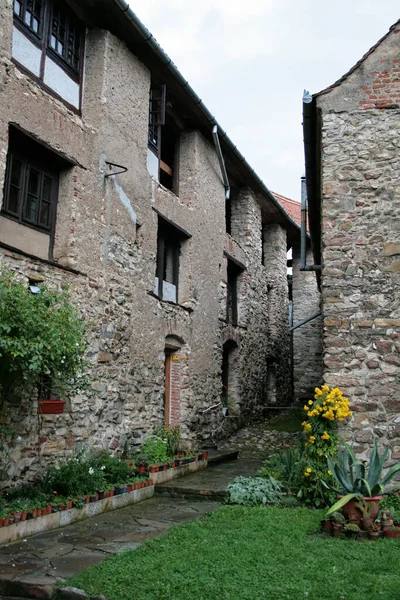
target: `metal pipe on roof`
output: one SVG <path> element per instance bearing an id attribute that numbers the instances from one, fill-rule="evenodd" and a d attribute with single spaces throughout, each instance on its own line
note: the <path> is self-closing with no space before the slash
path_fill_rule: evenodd
<path id="1" fill-rule="evenodd" d="M 212 130 L 212 133 L 217 154 L 220 166 L 225 188 L 225 199 L 228 200 L 230 199 L 230 186 L 225 164 L 220 144 L 218 133 L 218 127 L 215 125 Z"/>
<path id="2" fill-rule="evenodd" d="M 135 14 L 125 0 L 111 0 L 126 16 L 126 17 L 139 33 L 143 39 L 150 47 L 158 57 L 171 72 L 177 80 L 181 87 L 185 89 L 191 98 L 193 103 L 199 108 L 210 124 L 218 126 L 219 136 L 242 163 L 244 167 L 253 178 L 262 190 L 269 198 L 281 214 L 298 230 L 298 225 L 281 205 L 264 183 L 247 162 L 245 158 L 236 147 L 197 94 L 183 77 L 171 59 L 164 51 L 146 27 L 142 23 Z"/>

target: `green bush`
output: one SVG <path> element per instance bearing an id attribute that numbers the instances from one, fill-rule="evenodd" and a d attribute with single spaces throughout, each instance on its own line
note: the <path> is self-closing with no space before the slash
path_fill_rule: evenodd
<path id="1" fill-rule="evenodd" d="M 167 441 L 155 435 L 148 438 L 142 445 L 141 449 L 141 453 L 146 456 L 150 464 L 161 464 L 166 462 L 168 458 L 168 445 Z"/>
<path id="2" fill-rule="evenodd" d="M 256 476 L 266 478 L 273 477 L 278 480 L 282 485 L 292 489 L 298 489 L 303 481 L 303 474 L 306 464 L 306 457 L 304 449 L 300 447 L 281 450 L 265 461 L 264 466 L 258 472 Z"/>
<path id="3" fill-rule="evenodd" d="M 279 482 L 272 477 L 268 479 L 257 477 L 252 478 L 238 477 L 228 487 L 229 496 L 227 502 L 229 504 L 236 504 L 246 506 L 257 506 L 269 504 L 275 504 L 279 503 L 283 495 L 282 488 Z"/>
<path id="4" fill-rule="evenodd" d="M 21 385 L 33 389 L 48 380 L 52 381 L 52 388 L 62 393 L 75 393 L 86 387 L 88 382 L 85 373 L 87 364 L 84 358 L 87 346 L 85 326 L 74 305 L 70 302 L 68 294 L 62 291 L 50 291 L 44 286 L 40 286 L 40 293 L 34 295 L 25 283 L 17 281 L 15 274 L 8 270 L 2 270 L 0 274 L 0 404 Z"/>

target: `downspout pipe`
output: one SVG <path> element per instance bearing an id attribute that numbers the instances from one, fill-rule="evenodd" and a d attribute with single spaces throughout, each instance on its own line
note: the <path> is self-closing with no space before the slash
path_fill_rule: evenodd
<path id="1" fill-rule="evenodd" d="M 125 0 L 111 0 L 120 11 L 125 14 L 131 24 L 141 36 L 143 40 L 151 49 L 176 79 L 181 87 L 187 92 L 195 106 L 200 110 L 212 126 L 218 125 L 219 138 L 224 140 L 229 149 L 243 165 L 249 174 L 255 181 L 289 223 L 290 223 L 298 230 L 298 225 L 278 201 L 273 194 L 249 164 L 233 142 L 232 142 L 227 134 L 218 123 L 215 117 L 210 112 L 203 102 L 184 78 L 170 58 L 164 51 L 153 36 L 137 17 Z"/>
<path id="2" fill-rule="evenodd" d="M 217 154 L 219 162 L 224 184 L 225 188 L 225 199 L 228 200 L 230 199 L 230 191 L 231 191 L 228 177 L 224 160 L 220 144 L 218 132 L 218 126 L 216 125 L 212 128 L 212 133 Z"/>
<path id="3" fill-rule="evenodd" d="M 315 319 L 321 315 L 321 312 L 319 312 L 297 323 L 289 328 L 289 332 L 292 332 L 297 329 L 301 327 L 311 321 Z"/>
<path id="4" fill-rule="evenodd" d="M 300 258 L 300 271 L 321 271 L 321 265 L 307 265 L 307 197 L 306 180 L 304 176 L 301 179 L 301 235 Z"/>

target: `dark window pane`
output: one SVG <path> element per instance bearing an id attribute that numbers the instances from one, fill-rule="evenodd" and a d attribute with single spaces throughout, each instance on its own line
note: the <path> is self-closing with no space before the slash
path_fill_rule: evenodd
<path id="1" fill-rule="evenodd" d="M 50 203 L 51 199 L 52 179 L 46 176 L 44 176 L 43 182 L 42 199 Z"/>
<path id="2" fill-rule="evenodd" d="M 21 183 L 22 163 L 21 161 L 14 157 L 12 157 L 12 161 L 10 181 L 11 184 L 19 187 Z"/>
<path id="3" fill-rule="evenodd" d="M 18 0 L 14 0 L 14 12 L 17 16 L 21 16 L 22 10 L 21 2 Z"/>
<path id="4" fill-rule="evenodd" d="M 39 189 L 40 173 L 34 169 L 30 168 L 29 171 L 28 193 L 37 196 L 39 195 Z"/>
<path id="5" fill-rule="evenodd" d="M 27 195 L 25 210 L 25 218 L 30 221 L 35 222 L 36 216 L 36 211 L 38 203 L 38 198 L 35 196 L 33 196 L 30 194 Z"/>
<path id="6" fill-rule="evenodd" d="M 19 188 L 16 187 L 12 185 L 10 185 L 8 199 L 6 209 L 16 215 L 20 214 L 19 213 L 20 192 Z"/>
<path id="7" fill-rule="evenodd" d="M 40 209 L 39 224 L 45 227 L 49 227 L 50 208 L 50 204 L 46 202 L 42 202 L 41 205 Z"/>

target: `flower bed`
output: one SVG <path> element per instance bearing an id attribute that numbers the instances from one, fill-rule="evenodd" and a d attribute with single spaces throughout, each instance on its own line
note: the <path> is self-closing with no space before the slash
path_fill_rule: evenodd
<path id="1" fill-rule="evenodd" d="M 154 483 L 149 479 L 136 484 L 138 487 L 130 492 L 122 490 L 118 494 L 109 495 L 101 500 L 91 500 L 87 503 L 88 497 L 79 499 L 79 507 L 69 507 L 43 514 L 30 519 L 21 520 L 0 528 L 0 544 L 6 543 L 30 536 L 45 531 L 54 529 L 65 526 L 80 520 L 86 519 L 104 512 L 118 509 L 151 498 L 154 494 Z"/>

